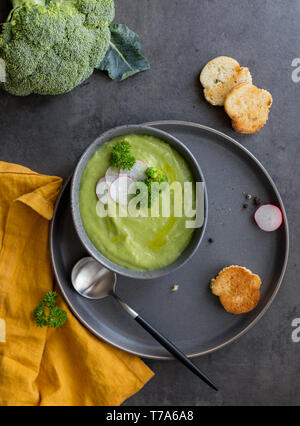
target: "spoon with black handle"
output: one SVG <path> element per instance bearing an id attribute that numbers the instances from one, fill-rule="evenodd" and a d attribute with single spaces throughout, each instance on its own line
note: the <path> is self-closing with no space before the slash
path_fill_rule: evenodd
<path id="1" fill-rule="evenodd" d="M 218 391 L 218 389 L 205 373 L 200 370 L 190 359 L 167 338 L 163 335 L 151 325 L 117 296 L 116 291 L 117 275 L 113 272 L 105 268 L 91 257 L 85 257 L 78 262 L 73 268 L 71 278 L 74 289 L 82 296 L 89 299 L 99 300 L 111 296 L 115 298 L 119 303 L 131 316 L 139 324 L 155 339 L 170 353 L 210 387 L 216 391 Z"/>

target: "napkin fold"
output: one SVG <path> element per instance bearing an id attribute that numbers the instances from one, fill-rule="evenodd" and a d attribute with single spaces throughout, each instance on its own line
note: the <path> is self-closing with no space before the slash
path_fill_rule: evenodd
<path id="1" fill-rule="evenodd" d="M 89 332 L 76 320 L 60 296 L 57 303 L 68 313 L 68 321 L 63 327 L 56 329 L 38 328 L 34 323 L 32 313 L 34 309 L 47 292 L 53 290 L 54 283 L 49 252 L 49 222 L 52 218 L 54 204 L 61 187 L 62 180 L 57 177 L 41 175 L 21 166 L 0 161 L 0 406 L 15 405 L 74 405 L 90 405 L 117 406 L 138 391 L 153 375 L 150 369 L 138 358 L 117 349 L 99 340 Z"/>

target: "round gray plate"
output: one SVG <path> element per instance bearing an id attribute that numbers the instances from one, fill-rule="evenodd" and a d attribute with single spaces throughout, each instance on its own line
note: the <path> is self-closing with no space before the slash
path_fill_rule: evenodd
<path id="1" fill-rule="evenodd" d="M 192 357 L 212 352 L 235 340 L 247 331 L 260 319 L 272 302 L 280 286 L 286 267 L 289 248 L 288 224 L 284 208 L 279 193 L 267 172 L 254 156 L 233 139 L 215 130 L 193 123 L 172 121 L 147 124 L 158 127 L 172 134 L 187 145 L 199 162 L 206 179 L 209 202 L 209 213 L 207 231 L 201 246 L 193 258 L 183 267 L 172 274 L 156 280 L 142 281 L 119 276 L 117 292 L 133 309 L 140 313 L 187 354 Z M 57 280 L 65 298 L 77 318 L 94 334 L 115 346 L 146 358 L 166 359 L 170 358 L 167 352 L 149 335 L 111 298 L 100 301 L 90 301 L 79 296 L 71 287 L 70 276 L 73 265 L 86 254 L 74 230 L 70 208 L 70 185 L 68 181 L 61 193 L 57 203 L 52 223 L 50 244 L 53 267 Z M 212 295 L 209 286 L 210 280 L 224 267 L 233 264 L 245 266 L 261 276 L 263 283 L 260 305 L 248 315 L 233 316 L 225 312 L 216 297 Z M 259 197 L 265 203 L 272 203 L 281 207 L 285 221 L 281 229 L 273 233 L 263 233 L 253 222 L 255 207 L 251 201 L 247 210 L 243 210 L 242 206 L 245 202 L 244 191 Z M 175 283 L 179 285 L 179 291 L 173 294 L 171 289 Z M 215 239 L 213 244 L 208 242 L 209 237 Z"/>

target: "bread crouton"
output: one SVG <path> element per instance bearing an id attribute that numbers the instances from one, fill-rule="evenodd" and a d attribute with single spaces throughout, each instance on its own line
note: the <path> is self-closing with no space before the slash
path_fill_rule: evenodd
<path id="1" fill-rule="evenodd" d="M 261 281 L 260 277 L 246 268 L 238 266 L 231 266 L 222 270 L 216 278 L 211 281 L 211 289 L 214 295 L 219 297 L 221 303 L 227 312 L 237 315 L 247 313 L 257 307 L 260 299 L 260 293 Z"/>
<path id="2" fill-rule="evenodd" d="M 238 62 L 232 58 L 224 56 L 220 56 L 209 62 L 203 69 L 200 75 L 200 81 L 204 89 L 204 95 L 207 101 L 213 105 L 218 106 L 223 106 L 227 95 L 235 86 L 243 82 L 252 84 L 252 78 L 248 68 L 241 68 Z"/>
<path id="3" fill-rule="evenodd" d="M 270 108 L 273 102 L 271 94 L 267 90 L 260 89 L 253 85 L 246 83 L 242 83 L 231 90 L 231 91 L 226 98 L 225 103 L 225 110 L 226 112 L 232 120 L 232 124 L 235 130 L 241 133 L 250 134 L 257 132 L 265 125 L 268 119 Z"/>

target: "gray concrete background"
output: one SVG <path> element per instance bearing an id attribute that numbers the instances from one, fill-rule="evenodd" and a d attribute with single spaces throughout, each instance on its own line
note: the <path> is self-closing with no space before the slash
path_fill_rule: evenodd
<path id="1" fill-rule="evenodd" d="M 292 60 L 300 56 L 300 0 L 226 0 L 117 0 L 117 22 L 128 24 L 142 36 L 144 52 L 151 61 L 152 70 L 121 83 L 111 82 L 106 76 L 98 72 L 79 88 L 64 96 L 16 98 L 0 92 L 0 159 L 25 165 L 39 172 L 68 177 L 83 149 L 103 131 L 117 125 L 139 123 L 152 120 L 175 119 L 193 121 L 213 127 L 235 137 L 258 157 L 273 177 L 285 202 L 291 229 L 291 253 L 288 270 L 282 287 L 272 307 L 258 325 L 236 343 L 212 355 L 198 359 L 197 363 L 214 377 L 222 390 L 216 395 L 176 362 L 146 361 L 156 374 L 155 378 L 140 392 L 124 404 L 133 406 L 147 405 L 300 405 L 300 344 L 291 342 L 292 320 L 300 316 L 299 264 L 300 248 L 299 212 L 300 208 L 299 189 L 300 172 L 298 151 L 300 128 L 299 112 L 300 106 L 300 85 L 292 82 Z M 241 136 L 232 131 L 229 120 L 222 109 L 212 107 L 204 101 L 198 79 L 199 72 L 207 61 L 218 55 L 234 56 L 242 65 L 250 68 L 256 84 L 271 91 L 275 100 L 268 125 L 254 136 Z M 2 21 L 9 8 L 9 0 L 1 0 L 0 15 Z"/>

